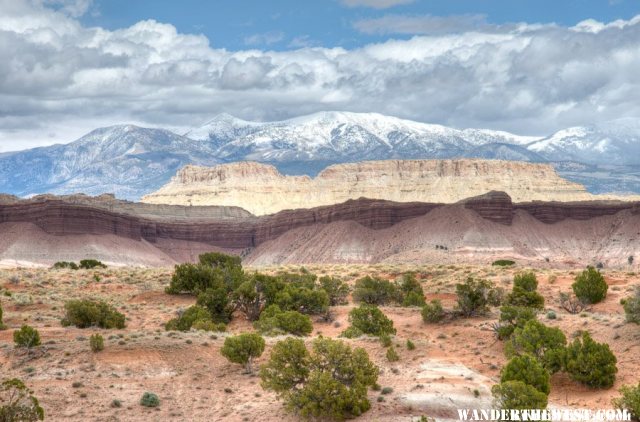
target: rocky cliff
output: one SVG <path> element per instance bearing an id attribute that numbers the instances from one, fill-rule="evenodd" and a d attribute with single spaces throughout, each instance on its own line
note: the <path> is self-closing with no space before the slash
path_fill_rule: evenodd
<path id="1" fill-rule="evenodd" d="M 515 202 L 540 200 L 551 201 L 581 201 L 602 198 L 589 194 L 582 185 L 570 182 L 560 177 L 550 165 L 494 160 L 461 159 L 457 160 L 397 160 L 375 161 L 333 165 L 320 172 L 317 177 L 283 175 L 273 166 L 251 162 L 241 162 L 210 167 L 186 166 L 166 185 L 156 192 L 143 197 L 142 202 L 160 204 L 237 206 L 245 209 L 256 215 L 272 214 L 285 209 L 310 208 L 335 204 L 362 197 L 402 202 L 452 203 L 493 190 L 505 191 Z"/>
<path id="2" fill-rule="evenodd" d="M 13 197 L 0 197 L 0 259 L 51 261 L 93 256 L 116 262 L 134 263 L 140 260 L 147 265 L 162 265 L 193 259 L 204 250 L 219 250 L 242 254 L 251 262 L 258 264 L 292 262 L 377 262 L 387 259 L 418 261 L 444 258 L 432 256 L 437 245 L 446 245 L 458 261 L 471 251 L 509 251 L 510 255 L 541 259 L 557 253 L 570 258 L 605 252 L 622 262 L 640 248 L 637 227 L 640 222 L 640 203 L 604 201 L 594 202 L 537 202 L 515 203 L 503 192 L 491 192 L 454 204 L 441 204 L 414 202 L 402 203 L 362 198 L 339 204 L 309 209 L 289 210 L 266 216 L 255 216 L 236 208 L 167 206 L 116 201 L 111 197 L 39 197 L 23 201 Z M 584 237 L 578 244 L 572 240 Z"/>

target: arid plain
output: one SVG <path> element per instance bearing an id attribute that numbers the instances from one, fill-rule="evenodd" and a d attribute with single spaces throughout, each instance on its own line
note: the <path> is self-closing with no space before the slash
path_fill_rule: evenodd
<path id="1" fill-rule="evenodd" d="M 0 270 L 1 300 L 7 329 L 0 332 L 0 363 L 6 376 L 21 377 L 40 399 L 48 420 L 88 420 L 111 421 L 148 420 L 292 421 L 298 419 L 285 410 L 274 394 L 260 388 L 260 377 L 245 374 L 240 365 L 232 364 L 220 355 L 225 336 L 252 330 L 251 323 L 238 314 L 229 325 L 226 333 L 165 331 L 164 324 L 181 310 L 195 303 L 193 296 L 169 295 L 163 291 L 170 281 L 172 269 L 114 268 L 83 270 L 24 268 Z M 491 325 L 498 321 L 499 309 L 493 307 L 487 316 L 454 319 L 432 324 L 423 323 L 419 307 L 383 306 L 382 310 L 394 323 L 398 333 L 392 338 L 401 360 L 390 363 L 378 338 L 368 337 L 344 341 L 366 349 L 371 359 L 381 369 L 378 383 L 386 394 L 370 390 L 369 397 L 373 407 L 358 420 L 399 421 L 418 420 L 421 416 L 457 420 L 456 408 L 491 407 L 491 386 L 499 382 L 500 370 L 506 361 L 503 342 L 497 339 Z M 640 327 L 626 322 L 620 299 L 631 295 L 638 281 L 637 268 L 628 267 L 615 270 L 603 270 L 610 291 L 605 300 L 578 314 L 569 314 L 559 304 L 559 293 L 571 291 L 571 284 L 581 268 L 535 270 L 539 283 L 538 290 L 545 298 L 545 308 L 538 318 L 547 325 L 561 328 L 570 342 L 578 331 L 587 329 L 597 341 L 608 343 L 618 360 L 618 373 L 614 387 L 606 390 L 592 390 L 573 381 L 561 372 L 551 377 L 550 408 L 609 408 L 621 385 L 636 383 L 640 362 Z M 441 299 L 445 309 L 453 309 L 456 299 L 454 286 L 468 277 L 484 278 L 509 291 L 514 274 L 527 269 L 518 266 L 507 268 L 477 265 L 434 265 L 413 267 L 402 265 L 322 265 L 305 267 L 312 274 L 338 276 L 351 285 L 356 279 L 369 275 L 395 280 L 407 271 L 415 272 L 428 300 Z M 126 315 L 126 328 L 109 330 L 61 327 L 64 302 L 76 298 L 104 299 Z M 332 321 L 313 318 L 313 331 L 306 341 L 318 336 L 337 337 L 348 325 L 348 312 L 355 306 L 350 296 L 348 305 L 331 307 Z M 27 323 L 40 331 L 43 345 L 29 352 L 15 348 L 11 340 L 12 331 Z M 152 410 L 138 405 L 144 391 L 156 392 L 162 405 Z M 105 338 L 105 350 L 94 354 L 89 348 L 88 337 L 99 331 Z M 278 337 L 266 337 L 267 346 L 258 363 L 265 362 Z M 262 272 L 298 271 L 300 266 L 260 268 Z M 415 344 L 415 350 L 406 349 L 407 339 Z"/>

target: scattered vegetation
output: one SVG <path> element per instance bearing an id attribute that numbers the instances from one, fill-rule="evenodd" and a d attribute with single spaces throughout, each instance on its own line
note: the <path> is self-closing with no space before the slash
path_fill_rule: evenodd
<path id="1" fill-rule="evenodd" d="M 529 354 L 535 357 L 544 367 L 548 371 L 552 374 L 562 369 L 565 356 L 565 348 L 567 341 L 563 332 L 557 328 L 548 327 L 535 319 L 531 319 L 522 327 L 516 327 L 510 339 L 505 345 L 505 349 L 507 356 L 511 356 Z"/>
<path id="2" fill-rule="evenodd" d="M 65 315 L 61 321 L 63 326 L 68 326 L 72 325 L 81 328 L 86 328 L 94 326 L 106 329 L 110 329 L 114 328 L 121 329 L 125 327 L 125 316 L 119 312 L 112 306 L 103 301 L 83 300 L 72 300 L 65 303 Z"/>
<path id="3" fill-rule="evenodd" d="M 104 338 L 99 334 L 97 333 L 90 336 L 89 341 L 90 347 L 93 352 L 98 352 L 104 350 Z"/>
<path id="4" fill-rule="evenodd" d="M 487 280 L 475 280 L 470 277 L 463 283 L 456 284 L 456 288 L 458 311 L 465 317 L 470 317 L 487 313 L 489 306 L 498 306 L 501 301 L 501 291 L 495 288 L 493 284 Z"/>
<path id="5" fill-rule="evenodd" d="M 540 310 L 544 309 L 544 297 L 537 292 L 537 288 L 538 284 L 536 276 L 533 272 L 527 272 L 525 273 L 518 274 L 514 277 L 514 281 L 512 291 L 506 296 L 505 301 L 506 305 L 532 308 Z"/>
<path id="6" fill-rule="evenodd" d="M 103 268 L 107 268 L 107 266 L 100 261 L 95 259 L 85 259 L 81 260 L 78 267 L 81 269 L 86 269 Z"/>
<path id="7" fill-rule="evenodd" d="M 398 287 L 399 295 L 399 302 L 401 302 L 402 306 L 409 307 L 418 306 L 416 307 L 421 307 L 425 305 L 425 299 L 422 287 L 417 280 L 414 272 L 408 272 L 403 275 Z"/>
<path id="8" fill-rule="evenodd" d="M 353 298 L 355 302 L 358 302 L 373 305 L 383 305 L 398 301 L 399 295 L 397 288 L 393 283 L 384 279 L 367 276 L 356 280 L 355 287 L 353 293 Z"/>
<path id="9" fill-rule="evenodd" d="M 320 337 L 314 341 L 310 352 L 302 340 L 291 338 L 276 343 L 271 354 L 269 362 L 262 367 L 260 373 L 263 388 L 276 392 L 288 409 L 303 417 L 340 420 L 358 416 L 370 409 L 370 403 L 367 397 L 367 390 L 376 384 L 379 369 L 370 361 L 365 349 L 359 348 L 353 349 L 344 342 Z"/>
<path id="10" fill-rule="evenodd" d="M 423 306 L 421 313 L 423 321 L 427 323 L 436 323 L 442 321 L 446 315 L 440 300 L 435 299 L 429 302 Z"/>
<path id="11" fill-rule="evenodd" d="M 349 319 L 351 326 L 358 332 L 378 337 L 387 334 L 395 334 L 396 330 L 393 325 L 393 321 L 388 318 L 378 307 L 371 305 L 360 305 L 360 306 L 351 310 L 349 314 Z"/>
<path id="12" fill-rule="evenodd" d="M 55 262 L 52 268 L 57 269 L 70 269 L 75 270 L 79 269 L 78 265 L 77 264 L 73 262 L 64 261 Z"/>
<path id="13" fill-rule="evenodd" d="M 536 310 L 527 307 L 517 306 L 502 306 L 500 309 L 499 323 L 494 325 L 494 330 L 499 340 L 504 340 L 510 337 L 516 328 L 522 328 L 528 321 L 536 319 Z"/>
<path id="14" fill-rule="evenodd" d="M 496 407 L 500 409 L 510 410 L 511 409 L 517 410 L 534 409 L 546 409 L 548 401 L 547 394 L 539 391 L 534 387 L 518 380 L 502 382 L 492 387 L 492 395 L 494 396 Z"/>
<path id="15" fill-rule="evenodd" d="M 319 279 L 319 283 L 321 288 L 326 292 L 329 298 L 329 305 L 332 306 L 343 305 L 347 304 L 347 297 L 350 292 L 350 288 L 345 282 L 338 278 L 334 277 L 324 276 Z"/>
<path id="16" fill-rule="evenodd" d="M 584 303 L 593 304 L 600 302 L 606 297 L 608 288 L 603 276 L 598 270 L 592 267 L 589 267 L 576 277 L 575 281 L 572 285 L 573 290 L 577 298 Z"/>
<path id="17" fill-rule="evenodd" d="M 300 313 L 296 311 L 282 311 L 278 305 L 272 305 L 263 311 L 258 321 L 254 323 L 255 328 L 263 334 L 268 335 L 292 334 L 298 336 L 307 336 L 313 331 L 313 325 L 309 316 Z"/>
<path id="18" fill-rule="evenodd" d="M 205 308 L 199 305 L 195 305 L 188 308 L 178 315 L 180 316 L 169 321 L 165 325 L 165 329 L 168 331 L 189 331 L 195 324 L 214 322 L 211 321 L 209 311 Z"/>
<path id="19" fill-rule="evenodd" d="M 395 362 L 400 360 L 400 358 L 398 354 L 393 345 L 392 345 L 387 349 L 386 356 L 388 361 L 391 362 Z"/>
<path id="20" fill-rule="evenodd" d="M 41 343 L 40 335 L 38 330 L 28 325 L 23 325 L 20 329 L 13 332 L 13 337 L 16 347 L 20 347 L 29 349 L 33 347 L 39 346 Z"/>
<path id="21" fill-rule="evenodd" d="M 625 313 L 627 322 L 628 321 L 636 324 L 640 324 L 640 287 L 636 286 L 636 287 L 632 296 L 623 300 L 622 303 Z M 1 319 L 1 308 L 0 311 L 0 327 L 2 322 Z"/>
<path id="22" fill-rule="evenodd" d="M 44 420 L 44 409 L 40 406 L 39 401 L 21 380 L 15 378 L 4 380 L 0 386 L 0 421 L 7 422 L 32 422 Z"/>
<path id="23" fill-rule="evenodd" d="M 617 360 L 607 344 L 603 343 L 598 343 L 593 340 L 588 332 L 583 332 L 581 338 L 577 338 L 567 347 L 566 354 L 566 370 L 573 379 L 586 385 L 593 388 L 610 388 L 615 381 L 617 370 Z"/>
<path id="24" fill-rule="evenodd" d="M 154 393 L 150 392 L 145 392 L 142 397 L 140 401 L 140 405 L 147 407 L 154 408 L 159 406 L 160 404 L 160 400 L 158 396 Z"/>
<path id="25" fill-rule="evenodd" d="M 259 334 L 253 333 L 243 333 L 236 336 L 227 337 L 221 350 L 221 354 L 231 362 L 240 364 L 244 366 L 247 373 L 253 373 L 253 360 L 262 355 L 265 347 L 265 341 Z"/>
<path id="26" fill-rule="evenodd" d="M 506 267 L 515 265 L 515 261 L 511 260 L 503 259 L 499 259 L 501 260 L 497 260 L 492 263 L 493 266 L 497 266 Z"/>
<path id="27" fill-rule="evenodd" d="M 550 391 L 550 374 L 538 361 L 534 356 L 527 354 L 513 357 L 506 365 L 501 372 L 501 383 L 509 381 L 520 381 L 535 388 L 538 391 L 548 395 Z"/>
<path id="28" fill-rule="evenodd" d="M 616 408 L 623 409 L 627 409 L 631 414 L 634 420 L 640 420 L 640 381 L 637 386 L 627 385 L 620 388 L 621 397 L 613 399 L 612 403 Z"/>

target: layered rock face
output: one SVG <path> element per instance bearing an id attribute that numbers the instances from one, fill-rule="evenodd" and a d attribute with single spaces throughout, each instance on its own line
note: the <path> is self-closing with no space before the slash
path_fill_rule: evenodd
<path id="1" fill-rule="evenodd" d="M 461 159 L 457 160 L 396 160 L 374 161 L 333 165 L 325 169 L 314 178 L 306 176 L 284 176 L 273 166 L 251 162 L 241 162 L 210 167 L 186 166 L 166 185 L 156 192 L 143 197 L 142 202 L 158 204 L 235 206 L 243 208 L 256 215 L 272 214 L 285 209 L 310 208 L 335 204 L 362 197 L 400 202 L 452 203 L 493 190 L 505 191 L 515 202 L 540 200 L 551 201 L 581 201 L 595 199 L 583 186 L 561 178 L 550 165 L 494 160 Z"/>
<path id="2" fill-rule="evenodd" d="M 487 260 L 492 255 L 541 260 L 557 255 L 567 262 L 578 262 L 586 257 L 623 265 L 640 247 L 637 228 L 640 223 L 640 203 L 603 201 L 595 202 L 538 202 L 514 203 L 505 192 L 490 192 L 455 204 L 440 204 L 415 202 L 403 203 L 363 198 L 338 204 L 310 209 L 289 210 L 266 216 L 255 216 L 237 208 L 162 206 L 117 201 L 110 197 L 42 197 L 26 200 L 0 196 L 0 260 L 35 261 L 50 264 L 54 261 L 92 257 L 129 264 L 164 265 L 196 259 L 200 252 L 219 250 L 243 255 L 248 263 L 261 264 L 328 262 L 430 262 Z M 447 245 L 446 253 L 437 245 Z"/>

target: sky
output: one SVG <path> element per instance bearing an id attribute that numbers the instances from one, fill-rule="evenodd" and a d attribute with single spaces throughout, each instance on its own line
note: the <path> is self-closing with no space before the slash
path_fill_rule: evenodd
<path id="1" fill-rule="evenodd" d="M 543 136 L 568 127 L 599 123 L 623 117 L 640 118 L 640 0 L 311 0 L 305 1 L 281 0 L 0 0 L 0 153 L 75 140 L 95 128 L 119 123 L 168 128 L 181 134 L 223 112 L 248 120 L 279 120 L 324 110 L 375 112 L 413 120 L 462 128 L 474 127 L 509 131 L 517 134 Z"/>

